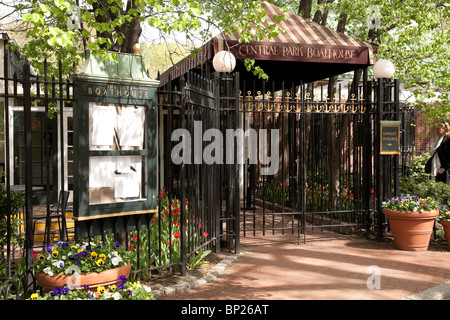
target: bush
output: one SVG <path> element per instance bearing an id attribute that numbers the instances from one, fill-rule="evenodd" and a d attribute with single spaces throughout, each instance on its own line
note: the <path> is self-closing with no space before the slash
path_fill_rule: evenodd
<path id="1" fill-rule="evenodd" d="M 408 170 L 410 173 L 412 179 L 417 183 L 425 182 L 429 179 L 430 175 L 424 172 L 425 165 L 431 155 L 428 153 L 423 153 L 422 155 L 417 156 L 413 156 L 412 162 L 407 165 Z"/>
<path id="2" fill-rule="evenodd" d="M 5 185 L 2 183 L 0 183 L 0 259 L 3 254 L 2 252 L 7 240 L 7 210 L 6 212 L 7 204 L 7 197 Z M 23 245 L 24 241 L 24 235 L 22 235 L 17 231 L 21 228 L 22 223 L 19 217 L 14 215 L 11 215 L 9 234 L 10 234 L 11 243 L 17 246 Z M 25 202 L 24 194 L 22 192 L 10 191 L 10 213 L 17 213 L 20 208 L 24 206 Z"/>
<path id="3" fill-rule="evenodd" d="M 437 199 L 443 205 L 450 205 L 450 186 L 444 183 L 431 180 L 429 174 L 425 173 L 424 168 L 429 157 L 429 153 L 425 153 L 418 156 L 414 156 L 412 163 L 408 167 L 410 172 L 410 177 L 403 177 L 400 181 L 400 191 L 404 194 L 413 194 L 422 198 L 433 197 Z"/>
<path id="4" fill-rule="evenodd" d="M 433 197 L 437 199 L 443 205 L 450 205 L 450 186 L 444 183 L 431 180 L 422 181 L 414 179 L 408 178 L 403 178 L 400 183 L 400 189 L 401 193 L 408 194 L 413 194 L 420 197 L 424 198 L 429 197 Z"/>

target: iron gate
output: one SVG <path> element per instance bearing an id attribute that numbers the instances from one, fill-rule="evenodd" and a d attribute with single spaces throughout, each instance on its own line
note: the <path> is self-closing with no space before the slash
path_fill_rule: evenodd
<path id="1" fill-rule="evenodd" d="M 217 252 L 225 245 L 230 250 L 239 252 L 238 212 L 238 208 L 237 168 L 234 160 L 229 160 L 223 149 L 227 140 L 226 129 L 235 129 L 237 113 L 235 106 L 237 102 L 236 85 L 239 81 L 238 75 L 231 77 L 218 77 L 214 79 L 206 79 L 191 72 L 174 81 L 170 81 L 158 90 L 160 116 L 161 140 L 160 148 L 159 177 L 160 185 L 166 188 L 167 193 L 189 203 L 188 219 L 191 219 L 198 230 L 187 234 L 201 236 L 201 247 L 214 247 Z M 193 245 L 198 242 L 193 238 L 186 241 L 187 253 L 199 249 Z M 236 144 L 230 154 L 236 154 Z"/>
<path id="2" fill-rule="evenodd" d="M 172 88 L 180 88 L 180 95 L 163 105 L 164 143 L 160 180 L 172 192 L 195 203 L 193 210 L 210 224 L 211 240 L 218 251 L 222 242 L 239 252 L 239 236 L 294 233 L 305 242 L 307 232 L 326 228 L 343 232 L 362 230 L 381 239 L 387 224 L 381 212 L 381 202 L 398 191 L 398 180 L 412 154 L 410 146 L 405 146 L 406 141 L 413 141 L 411 109 L 401 109 L 398 98 L 399 82 L 381 79 L 347 87 L 329 88 L 323 84 L 299 83 L 239 82 L 239 74 L 227 77 L 215 75 L 215 79 L 207 80 L 190 72 L 186 78 L 182 77 L 169 83 Z M 380 155 L 379 137 L 381 120 L 402 120 L 402 153 L 398 155 Z M 189 137 L 189 145 L 182 145 L 180 137 L 173 139 L 173 131 L 182 128 Z M 192 154 L 177 154 L 184 159 L 174 164 L 173 153 L 192 149 Z M 205 154 L 211 157 L 205 160 Z"/>
<path id="3" fill-rule="evenodd" d="M 404 153 L 401 158 L 397 155 L 381 156 L 379 148 L 379 124 L 381 120 L 402 120 L 403 140 L 406 136 L 405 129 L 411 126 L 405 120 L 412 118 L 401 116 L 398 101 L 398 81 L 381 80 L 372 82 L 364 81 L 363 85 L 332 89 L 323 84 L 281 83 L 242 83 L 240 94 L 240 121 L 246 133 L 245 152 L 244 157 L 247 165 L 242 168 L 241 175 L 244 181 L 241 221 L 243 236 L 260 234 L 295 233 L 305 242 L 307 232 L 327 228 L 344 232 L 363 229 L 368 235 L 375 232 L 380 239 L 387 224 L 381 212 L 381 202 L 398 191 L 398 181 L 400 173 L 400 158 L 403 165 L 410 158 Z"/>

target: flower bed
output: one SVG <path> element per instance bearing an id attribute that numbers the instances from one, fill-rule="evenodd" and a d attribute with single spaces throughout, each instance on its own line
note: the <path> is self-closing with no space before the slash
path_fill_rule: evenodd
<path id="1" fill-rule="evenodd" d="M 32 294 L 30 299 L 33 300 L 155 300 L 154 294 L 149 286 L 143 285 L 138 282 L 129 282 L 126 277 L 120 276 L 118 285 L 111 285 L 107 287 L 98 287 L 96 292 L 89 291 L 89 287 L 85 286 L 82 290 L 71 290 L 66 286 L 53 288 L 51 291 L 42 296 L 37 293 Z"/>

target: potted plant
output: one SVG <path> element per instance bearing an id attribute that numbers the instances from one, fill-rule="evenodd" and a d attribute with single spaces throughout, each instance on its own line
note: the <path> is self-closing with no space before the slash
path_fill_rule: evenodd
<path id="1" fill-rule="evenodd" d="M 119 283 L 119 277 L 122 276 L 128 277 L 131 270 L 131 265 L 129 261 L 128 253 L 118 242 L 108 241 L 96 243 L 92 242 L 69 243 L 60 241 L 55 247 L 48 247 L 40 253 L 34 253 L 34 260 L 33 265 L 36 275 L 36 279 L 41 287 L 48 291 L 52 290 L 55 287 L 62 287 L 66 284 L 69 289 L 78 289 L 88 285 L 93 290 L 100 286 L 106 286 Z"/>
<path id="2" fill-rule="evenodd" d="M 409 194 L 403 194 L 389 199 L 382 204 L 384 215 L 388 218 L 391 231 L 394 238 L 395 246 L 399 249 L 411 251 L 427 251 L 435 220 L 439 213 L 439 201 L 432 197 L 423 198 Z"/>
<path id="3" fill-rule="evenodd" d="M 447 206 L 441 206 L 440 209 L 438 219 L 444 230 L 448 248 L 450 249 L 450 208 Z"/>

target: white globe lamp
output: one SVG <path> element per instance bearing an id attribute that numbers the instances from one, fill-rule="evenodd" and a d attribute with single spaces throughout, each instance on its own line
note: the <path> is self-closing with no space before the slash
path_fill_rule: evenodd
<path id="1" fill-rule="evenodd" d="M 233 71 L 236 65 L 236 60 L 234 56 L 231 52 L 227 51 L 219 51 L 214 57 L 212 62 L 213 64 L 214 69 L 218 72 L 225 72 L 229 73 Z"/>
<path id="2" fill-rule="evenodd" d="M 373 75 L 377 78 L 390 78 L 394 75 L 395 71 L 395 67 L 393 63 L 391 61 L 384 59 L 379 59 L 375 64 L 373 68 Z"/>

